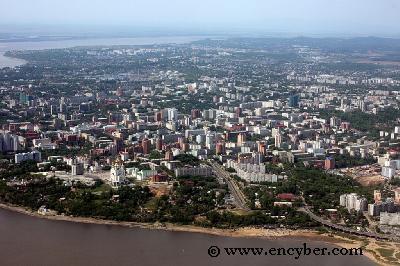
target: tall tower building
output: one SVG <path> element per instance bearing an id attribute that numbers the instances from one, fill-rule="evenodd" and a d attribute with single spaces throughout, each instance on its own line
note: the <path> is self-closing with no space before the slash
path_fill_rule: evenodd
<path id="1" fill-rule="evenodd" d="M 174 108 L 169 108 L 168 111 L 168 120 L 171 121 L 176 121 L 178 117 L 178 114 L 176 109 Z"/>
<path id="2" fill-rule="evenodd" d="M 143 154 L 149 154 L 150 152 L 151 143 L 149 139 L 146 138 L 142 140 L 142 146 Z"/>
<path id="3" fill-rule="evenodd" d="M 216 145 L 216 155 L 220 155 L 225 153 L 225 144 L 222 142 L 218 142 Z"/>
<path id="4" fill-rule="evenodd" d="M 378 203 L 382 201 L 381 191 L 377 190 L 374 190 L 374 202 L 377 203 Z"/>
<path id="5" fill-rule="evenodd" d="M 165 154 L 165 160 L 170 161 L 174 160 L 173 159 L 173 154 L 171 150 L 168 150 Z"/>
<path id="6" fill-rule="evenodd" d="M 154 118 L 156 122 L 158 122 L 162 121 L 162 112 L 157 112 L 156 111 L 155 116 Z"/>
<path id="7" fill-rule="evenodd" d="M 241 117 L 242 113 L 242 108 L 238 107 L 235 108 L 235 113 L 236 117 Z"/>
<path id="8" fill-rule="evenodd" d="M 396 204 L 400 204 L 400 188 L 397 188 L 393 191 L 395 192 L 394 201 Z"/>
<path id="9" fill-rule="evenodd" d="M 333 127 L 338 127 L 341 123 L 341 119 L 337 117 L 333 116 L 335 117 L 331 117 L 330 120 L 330 126 Z"/>
<path id="10" fill-rule="evenodd" d="M 201 115 L 201 113 L 199 109 L 192 109 L 191 112 L 191 118 L 194 119 L 199 118 Z"/>
<path id="11" fill-rule="evenodd" d="M 292 94 L 294 95 L 290 95 L 288 99 L 288 103 L 289 107 L 296 108 L 300 107 L 299 106 L 300 98 L 299 94 Z"/>
<path id="12" fill-rule="evenodd" d="M 359 100 L 358 106 L 359 104 L 359 109 L 363 112 L 367 111 L 366 110 L 366 108 L 364 100 L 360 99 L 362 100 Z"/>
<path id="13" fill-rule="evenodd" d="M 237 139 L 237 144 L 240 148 L 246 140 L 246 134 L 242 133 L 239 133 Z"/>
<path id="14" fill-rule="evenodd" d="M 258 152 L 262 154 L 263 155 L 267 154 L 266 153 L 266 144 L 263 142 L 259 142 L 258 145 Z"/>
<path id="15" fill-rule="evenodd" d="M 329 157 L 325 159 L 325 169 L 327 170 L 334 169 L 335 167 L 335 161 L 333 157 Z"/>
<path id="16" fill-rule="evenodd" d="M 278 132 L 275 136 L 275 147 L 280 148 L 282 143 L 282 135 L 279 133 Z"/>
<path id="17" fill-rule="evenodd" d="M 156 149 L 160 151 L 161 149 L 162 151 L 163 142 L 161 137 L 158 137 L 156 140 Z"/>

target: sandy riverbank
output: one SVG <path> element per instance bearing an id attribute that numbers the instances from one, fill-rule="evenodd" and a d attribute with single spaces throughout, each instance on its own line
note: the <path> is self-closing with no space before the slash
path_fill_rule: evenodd
<path id="1" fill-rule="evenodd" d="M 42 219 L 56 220 L 61 221 L 96 224 L 111 225 L 142 228 L 147 229 L 153 229 L 177 231 L 209 234 L 232 237 L 264 237 L 269 238 L 288 237 L 311 238 L 326 242 L 331 242 L 322 235 L 318 231 L 302 229 L 297 230 L 283 229 L 265 229 L 250 227 L 244 227 L 236 229 L 229 229 L 209 228 L 190 225 L 180 225 L 168 223 L 148 223 L 124 222 L 83 217 L 78 217 L 59 215 L 42 215 L 27 208 L 0 203 L 0 208 L 9 210 L 36 217 Z"/>
<path id="2" fill-rule="evenodd" d="M 52 215 L 44 216 L 23 207 L 0 203 L 0 208 L 9 210 L 39 218 L 60 221 L 108 225 L 122 226 L 134 228 L 140 228 L 156 230 L 165 230 L 185 232 L 208 234 L 231 237 L 254 237 L 270 239 L 285 238 L 291 238 L 318 241 L 335 245 L 340 247 L 349 248 L 356 248 L 363 247 L 364 253 L 371 260 L 381 265 L 389 265 L 379 253 L 377 250 L 380 246 L 378 241 L 358 237 L 352 238 L 348 238 L 342 235 L 323 233 L 314 230 L 298 229 L 300 230 L 282 229 L 266 229 L 251 227 L 244 227 L 236 229 L 229 229 L 207 228 L 189 225 L 184 225 L 152 223 L 118 222 L 119 221 L 104 220 L 92 218 L 66 216 L 60 215 Z M 398 243 L 385 242 L 386 245 L 397 247 Z M 398 252 L 400 255 L 400 248 Z"/>

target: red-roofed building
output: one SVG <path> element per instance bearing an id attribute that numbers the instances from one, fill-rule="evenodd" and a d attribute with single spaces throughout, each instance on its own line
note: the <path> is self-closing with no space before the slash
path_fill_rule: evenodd
<path id="1" fill-rule="evenodd" d="M 25 133 L 25 138 L 29 140 L 38 139 L 40 138 L 40 135 L 36 132 L 32 131 L 28 131 L 30 132 Z"/>
<path id="2" fill-rule="evenodd" d="M 297 197 L 293 194 L 291 193 L 283 193 L 279 194 L 275 197 L 281 200 L 290 201 L 292 201 L 296 200 Z"/>
<path id="3" fill-rule="evenodd" d="M 152 175 L 151 180 L 153 182 L 166 182 L 168 180 L 168 176 L 163 174 L 157 174 L 153 176 Z"/>

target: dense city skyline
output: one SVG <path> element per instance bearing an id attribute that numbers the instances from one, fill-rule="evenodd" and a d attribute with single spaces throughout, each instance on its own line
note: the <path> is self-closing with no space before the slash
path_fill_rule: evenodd
<path id="1" fill-rule="evenodd" d="M 0 0 L 0 236 L 1 265 L 192 265 L 310 265 L 393 265 L 400 262 L 400 81 L 400 2 L 392 0 L 373 1 L 369 0 L 280 0 L 128 1 Z"/>

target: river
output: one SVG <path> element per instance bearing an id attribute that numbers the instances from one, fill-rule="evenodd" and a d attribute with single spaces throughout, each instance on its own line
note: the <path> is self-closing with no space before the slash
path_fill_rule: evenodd
<path id="1" fill-rule="evenodd" d="M 176 44 L 189 42 L 207 38 L 207 36 L 167 36 L 163 37 L 146 37 L 124 38 L 99 38 L 77 39 L 63 39 L 59 40 L 37 41 L 4 42 L 0 42 L 0 68 L 7 67 L 15 67 L 27 63 L 23 60 L 4 56 L 4 53 L 11 50 L 31 50 L 54 49 L 69 48 L 79 46 L 101 46 L 124 45 L 144 45 L 157 44 L 176 43 Z"/>
<path id="2" fill-rule="evenodd" d="M 208 248 L 213 245 L 221 247 L 261 247 L 265 248 L 276 247 L 301 247 L 305 241 L 309 247 L 333 247 L 322 242 L 291 238 L 275 240 L 256 238 L 235 238 L 196 233 L 180 232 L 134 228 L 112 225 L 89 224 L 50 220 L 34 217 L 0 208 L 0 265 L 56 265 L 60 266 L 69 265 L 119 265 L 151 266 L 155 265 L 176 266 L 225 265 L 229 266 L 250 265 L 255 266 L 260 265 L 353 265 L 375 265 L 364 256 L 302 256 L 297 260 L 289 256 L 233 256 L 221 255 L 216 258 L 211 258 L 207 252 Z"/>

